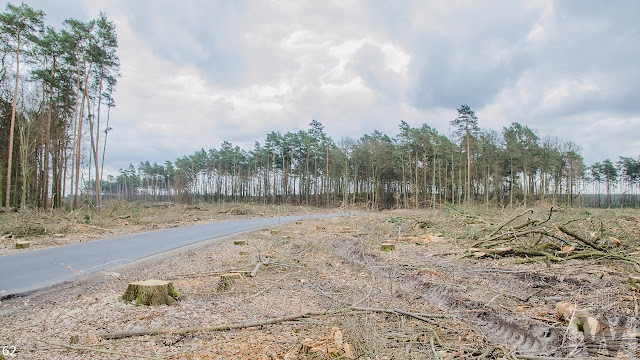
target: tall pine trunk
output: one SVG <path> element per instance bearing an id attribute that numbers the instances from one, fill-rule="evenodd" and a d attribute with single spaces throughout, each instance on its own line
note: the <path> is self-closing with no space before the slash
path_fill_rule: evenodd
<path id="1" fill-rule="evenodd" d="M 12 103 L 12 109 L 10 125 L 9 138 L 8 150 L 7 173 L 7 184 L 5 198 L 5 206 L 10 207 L 11 184 L 12 166 L 13 141 L 14 137 L 15 118 L 18 93 L 19 77 L 19 67 L 20 63 L 19 59 L 20 53 L 20 32 L 18 32 L 17 42 L 16 59 L 16 77 L 15 84 L 14 95 Z"/>

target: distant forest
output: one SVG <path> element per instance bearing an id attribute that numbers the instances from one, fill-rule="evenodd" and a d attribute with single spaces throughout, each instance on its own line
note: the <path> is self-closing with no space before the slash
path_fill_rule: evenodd
<path id="1" fill-rule="evenodd" d="M 116 177 L 109 175 L 103 184 L 103 193 L 119 199 L 190 202 L 246 202 L 335 207 L 340 206 L 365 206 L 372 209 L 395 208 L 427 208 L 446 204 L 527 205 L 537 201 L 560 205 L 606 207 L 637 206 L 640 175 L 640 160 L 622 157 L 615 163 L 608 159 L 591 166 L 585 166 L 579 146 L 555 137 L 539 137 L 532 129 L 515 122 L 500 132 L 479 129 L 477 117 L 468 105 L 462 105 L 458 110 L 458 117 L 450 122 L 457 136 L 452 140 L 426 125 L 415 129 L 402 120 L 399 126 L 399 134 L 394 137 L 375 131 L 358 139 L 343 138 L 337 143 L 325 133 L 324 126 L 314 119 L 306 131 L 267 134 L 263 145 L 256 141 L 253 150 L 247 151 L 226 141 L 217 149 L 202 150 L 162 164 L 142 162 L 136 167 L 132 164 Z"/>
<path id="2" fill-rule="evenodd" d="M 97 19 L 85 22 L 74 19 L 65 20 L 60 30 L 44 25 L 44 13 L 23 4 L 19 6 L 8 4 L 0 19 L 0 200 L 6 208 L 13 207 L 46 209 L 66 207 L 72 209 L 87 203 L 99 209 L 103 197 L 127 200 L 192 202 L 200 201 L 269 203 L 328 207 L 353 206 L 375 209 L 392 208 L 426 208 L 449 204 L 468 204 L 502 206 L 528 205 L 540 201 L 552 204 L 606 207 L 637 206 L 640 187 L 640 159 L 622 157 L 585 166 L 578 144 L 547 136 L 540 139 L 532 129 L 516 122 L 499 132 L 480 129 L 475 112 L 467 104 L 458 108 L 458 116 L 450 121 L 455 136 L 448 138 L 427 125 L 415 129 L 401 121 L 397 137 L 375 131 L 358 139 L 342 138 L 337 143 L 325 133 L 323 125 L 314 119 L 306 131 L 267 134 L 263 144 L 256 141 L 253 150 L 244 150 L 226 141 L 217 149 L 202 150 L 162 164 L 145 162 L 122 169 L 118 175 L 102 176 L 109 131 L 110 111 L 115 105 L 112 97 L 119 74 L 115 25 L 102 12 Z"/>

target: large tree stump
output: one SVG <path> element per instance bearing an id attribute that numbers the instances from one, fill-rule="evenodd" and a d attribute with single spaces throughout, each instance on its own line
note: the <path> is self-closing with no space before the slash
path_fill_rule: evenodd
<path id="1" fill-rule="evenodd" d="M 381 250 L 387 252 L 391 251 L 396 250 L 396 248 L 395 243 L 391 242 L 384 242 L 382 243 L 381 244 Z"/>
<path id="2" fill-rule="evenodd" d="M 130 302 L 135 300 L 136 305 L 148 305 L 152 306 L 161 305 L 176 305 L 178 300 L 178 295 L 171 282 L 151 279 L 142 281 L 130 283 L 125 292 L 121 297 L 122 301 Z"/>

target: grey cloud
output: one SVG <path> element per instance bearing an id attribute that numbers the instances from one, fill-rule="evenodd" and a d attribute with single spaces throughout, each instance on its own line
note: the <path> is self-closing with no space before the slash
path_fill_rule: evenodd
<path id="1" fill-rule="evenodd" d="M 404 85 L 401 76 L 393 70 L 387 69 L 384 60 L 384 54 L 380 48 L 370 44 L 365 44 L 357 52 L 352 63 L 348 66 L 351 71 L 361 76 L 369 87 L 373 90 L 377 91 L 384 95 L 385 101 L 396 102 L 402 100 L 404 93 Z"/>
<path id="2" fill-rule="evenodd" d="M 417 32 L 411 26 L 405 29 L 408 39 L 403 42 L 412 52 L 412 64 L 411 69 L 413 81 L 409 97 L 415 106 L 425 109 L 435 106 L 456 107 L 463 103 L 468 103 L 479 108 L 490 103 L 503 87 L 513 84 L 532 61 L 531 50 L 523 40 L 534 25 L 539 15 L 539 10 L 523 10 L 512 2 L 497 1 L 482 9 L 460 7 L 445 19 L 436 18 L 440 15 L 435 12 L 433 20 L 446 28 L 436 26 Z M 428 12 L 428 9 L 404 9 L 404 11 Z"/>
<path id="3" fill-rule="evenodd" d="M 162 1 L 123 1 L 130 24 L 159 57 L 183 66 L 190 65 L 200 68 L 212 82 L 225 86 L 236 85 L 242 77 L 244 67 L 242 54 L 239 46 L 242 42 L 241 19 L 245 10 L 245 1 L 179 1 L 160 0 Z"/>

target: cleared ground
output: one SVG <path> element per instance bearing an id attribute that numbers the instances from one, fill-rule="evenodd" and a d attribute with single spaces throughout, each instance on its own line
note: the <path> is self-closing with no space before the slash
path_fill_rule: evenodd
<path id="1" fill-rule="evenodd" d="M 601 211 L 539 208 L 529 211 L 524 209 L 494 210 L 445 208 L 437 211 L 391 211 L 346 218 L 305 221 L 254 232 L 179 253 L 97 275 L 20 298 L 2 301 L 0 339 L 18 348 L 17 358 L 30 359 L 142 358 L 167 359 L 308 359 L 349 358 L 371 359 L 538 358 L 638 358 L 638 291 L 632 280 L 638 272 L 639 212 L 632 210 Z M 152 278 L 172 281 L 181 298 L 178 306 L 141 307 L 119 301 L 129 282 Z M 596 319 L 599 329 L 593 337 L 585 333 L 585 326 L 580 324 L 583 317 Z M 564 300 L 577 308 L 564 316 L 555 309 Z M 395 245 L 394 251 L 381 251 L 383 241 Z M 236 240 L 246 240 L 246 245 L 234 245 Z M 262 262 L 254 277 L 249 275 Z"/>

